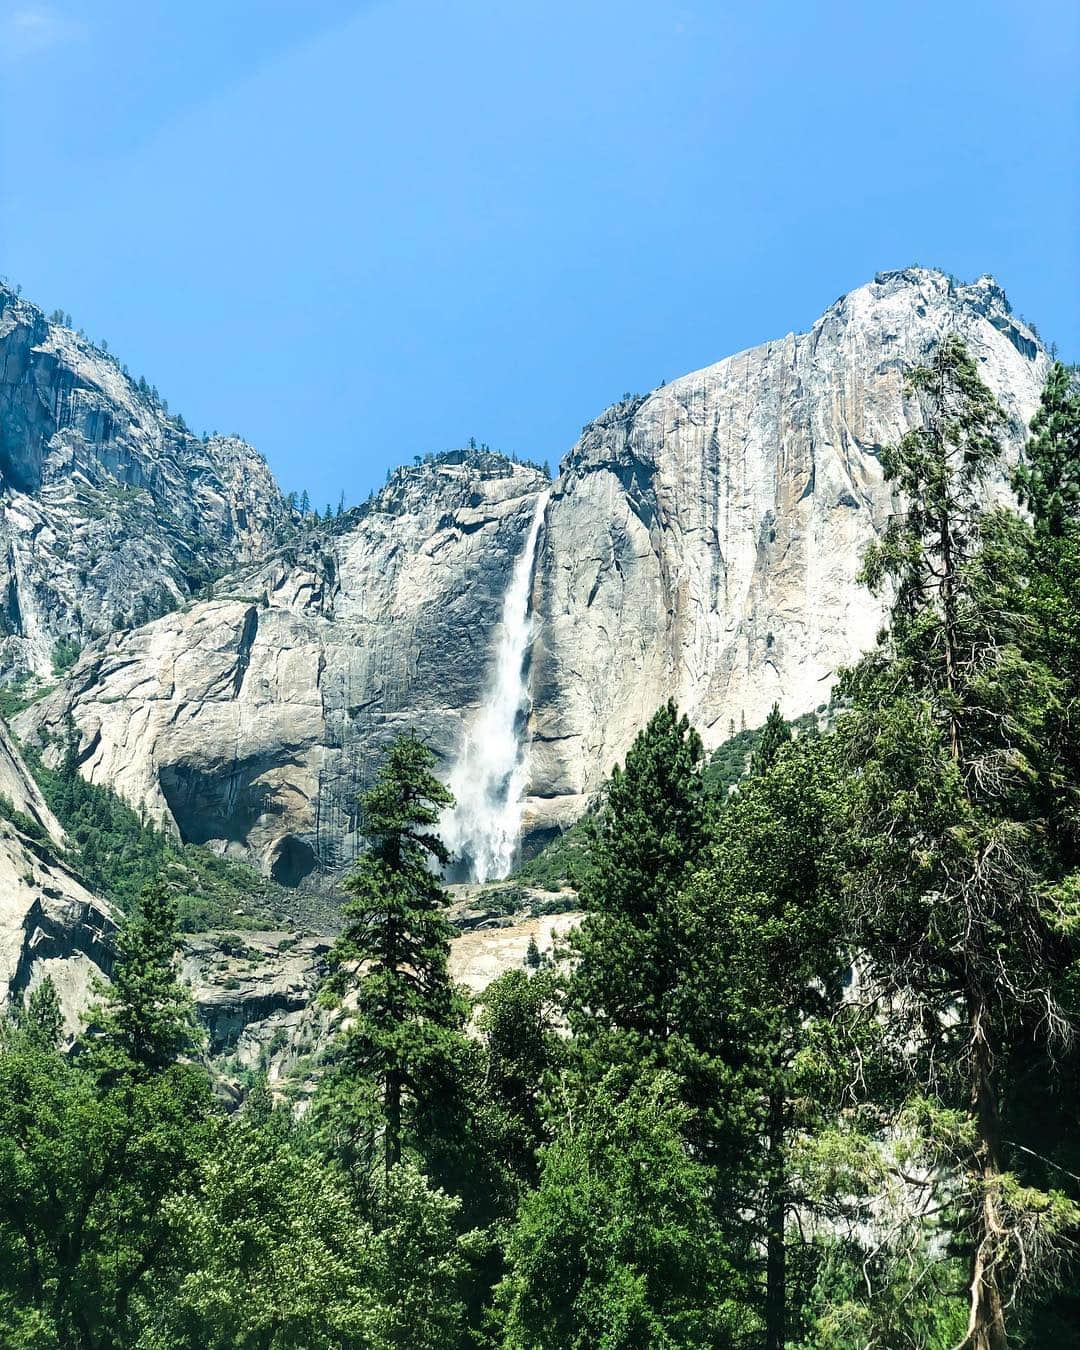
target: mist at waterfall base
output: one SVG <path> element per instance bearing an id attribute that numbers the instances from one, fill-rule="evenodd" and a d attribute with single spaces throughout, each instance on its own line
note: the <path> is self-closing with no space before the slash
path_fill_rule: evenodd
<path id="1" fill-rule="evenodd" d="M 484 703 L 470 727 L 447 783 L 455 798 L 455 806 L 444 813 L 440 826 L 442 838 L 452 857 L 451 873 L 479 883 L 506 877 L 514 862 L 520 831 L 528 752 L 523 734 L 529 708 L 528 657 L 533 630 L 529 606 L 536 551 L 549 493 L 538 496 L 524 547 L 513 568 L 498 631 L 491 682 Z"/>

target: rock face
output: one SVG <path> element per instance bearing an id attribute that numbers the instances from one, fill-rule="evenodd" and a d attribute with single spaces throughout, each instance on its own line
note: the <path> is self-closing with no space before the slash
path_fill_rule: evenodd
<path id="1" fill-rule="evenodd" d="M 547 506 L 532 583 L 533 630 L 525 824 L 534 842 L 575 818 L 658 704 L 673 695 L 713 746 L 763 719 L 774 699 L 791 716 L 827 702 L 836 670 L 873 642 L 880 608 L 855 581 L 862 550 L 894 508 L 877 453 L 912 425 L 918 409 L 905 390 L 905 374 L 949 330 L 964 334 L 986 382 L 1007 411 L 1012 452 L 1017 452 L 1049 366 L 1046 354 L 989 277 L 962 287 L 936 271 L 889 272 L 837 301 L 807 333 L 765 344 L 605 411 L 567 455 Z M 495 456 L 467 455 L 399 472 L 372 502 L 343 520 L 341 531 L 302 543 L 219 583 L 215 598 L 95 643 L 58 690 L 19 718 L 21 736 L 55 735 L 70 714 L 82 735 L 82 770 L 191 839 L 252 857 L 286 883 L 348 860 L 356 839 L 355 795 L 370 779 L 385 741 L 402 728 L 416 728 L 449 765 L 490 684 L 493 636 L 513 562 L 521 551 L 544 476 Z"/>
<path id="2" fill-rule="evenodd" d="M 207 1033 L 206 1053 L 226 1080 L 238 1070 L 264 1072 L 275 1089 L 286 1088 L 299 1102 L 311 1094 L 320 1073 L 320 1052 L 341 1021 L 342 1013 L 319 1007 L 314 994 L 325 971 L 329 942 L 298 933 L 245 931 L 184 937 L 182 945 L 180 974 L 191 988 L 198 1015 Z M 581 913 L 569 912 L 536 918 L 520 912 L 466 930 L 450 941 L 449 975 L 478 999 L 493 980 L 510 969 L 523 969 L 531 938 L 544 958 L 553 959 L 571 928 L 581 921 Z"/>
<path id="3" fill-rule="evenodd" d="M 0 723 L 0 795 L 5 801 L 0 823 L 0 1012 L 11 998 L 20 998 L 48 975 L 54 977 L 69 1036 L 77 1030 L 79 1015 L 89 1001 L 93 979 L 112 968 L 110 937 L 115 926 L 109 905 L 90 893 L 57 856 L 65 841 L 62 831 L 4 728 Z"/>
<path id="4" fill-rule="evenodd" d="M 238 1052 L 243 1067 L 260 1068 L 257 1061 L 250 1063 L 240 1042 L 246 1037 L 245 1046 L 269 1046 L 280 1028 L 283 1032 L 274 1044 L 275 1053 L 289 1042 L 285 1031 L 301 1022 L 297 1016 L 311 1004 L 330 943 L 294 932 L 246 932 L 202 935 L 184 938 L 181 957 L 181 977 L 190 985 L 199 1016 L 207 1032 L 207 1049 L 212 1057 Z M 318 1015 L 313 1008 L 304 1022 Z"/>
<path id="5" fill-rule="evenodd" d="M 254 857 L 281 882 L 296 883 L 318 863 L 332 867 L 348 860 L 355 842 L 357 793 L 369 783 L 385 743 L 412 727 L 444 757 L 453 753 L 486 687 L 492 631 L 498 622 L 505 580 L 523 544 L 544 475 L 496 456 L 479 454 L 398 472 L 373 502 L 353 513 L 343 533 L 318 538 L 218 586 L 219 598 L 169 614 L 132 632 L 120 633 L 86 651 L 61 689 L 17 719 L 21 735 L 54 731 L 72 715 L 82 735 L 82 771 L 91 781 L 109 784 L 161 823 L 174 822 L 187 840 Z"/>
<path id="6" fill-rule="evenodd" d="M 291 515 L 263 459 L 247 444 L 231 436 L 198 440 L 147 390 L 142 390 L 109 355 L 65 327 L 47 321 L 41 311 L 0 285 L 0 677 L 28 671 L 49 675 L 58 639 L 80 644 L 118 628 L 135 625 L 188 599 L 212 574 L 262 555 L 291 528 Z"/>
<path id="7" fill-rule="evenodd" d="M 945 332 L 960 331 L 1008 416 L 1011 450 L 1018 452 L 1049 366 L 1035 335 L 1011 316 L 1005 296 L 989 277 L 961 287 L 938 272 L 910 269 L 881 275 L 833 304 L 809 331 L 756 347 L 638 398 L 614 405 L 589 426 L 563 463 L 543 538 L 534 594 L 539 624 L 532 671 L 531 775 L 525 822 L 538 836 L 575 818 L 659 703 L 673 696 L 712 748 L 743 727 L 761 725 L 774 701 L 791 717 L 826 703 L 837 669 L 874 643 L 882 610 L 855 580 L 863 550 L 895 506 L 878 461 L 879 448 L 902 437 L 918 415 L 905 389 L 905 370 L 922 361 Z"/>

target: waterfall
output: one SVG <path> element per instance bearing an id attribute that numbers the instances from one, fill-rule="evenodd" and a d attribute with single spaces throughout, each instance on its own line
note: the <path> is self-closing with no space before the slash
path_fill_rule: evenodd
<path id="1" fill-rule="evenodd" d="M 538 539 L 550 493 L 545 490 L 537 499 L 524 549 L 516 561 L 504 599 L 491 682 L 481 710 L 469 730 L 448 781 L 457 803 L 441 819 L 441 836 L 455 858 L 467 868 L 471 879 L 481 883 L 506 876 L 512 866 L 520 828 L 523 796 L 527 770 L 527 750 L 520 735 L 529 700 L 526 678 L 528 651 L 532 635 L 529 601 Z"/>

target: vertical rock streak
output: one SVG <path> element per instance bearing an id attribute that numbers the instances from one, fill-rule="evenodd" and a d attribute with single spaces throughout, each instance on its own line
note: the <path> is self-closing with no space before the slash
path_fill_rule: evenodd
<path id="1" fill-rule="evenodd" d="M 442 820 L 442 837 L 458 863 L 466 868 L 471 879 L 481 883 L 506 876 L 512 865 L 519 835 L 527 767 L 527 748 L 522 733 L 529 697 L 527 683 L 528 651 L 533 633 L 529 604 L 538 540 L 550 492 L 542 492 L 537 499 L 525 545 L 515 564 L 503 603 L 490 686 L 481 709 L 468 732 L 448 782 L 457 803 Z"/>

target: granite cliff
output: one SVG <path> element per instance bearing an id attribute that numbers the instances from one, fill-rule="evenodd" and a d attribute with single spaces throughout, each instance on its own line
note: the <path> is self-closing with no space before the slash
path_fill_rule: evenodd
<path id="1" fill-rule="evenodd" d="M 277 880 L 295 883 L 317 866 L 332 868 L 348 860 L 356 842 L 356 798 L 377 766 L 381 748 L 394 734 L 412 727 L 449 760 L 484 689 L 493 629 L 498 622 L 502 589 L 545 481 L 540 473 L 498 457 L 477 454 L 397 472 L 370 504 L 353 512 L 340 533 L 313 535 L 262 564 L 238 572 L 215 587 L 215 598 L 163 616 L 133 631 L 116 633 L 86 651 L 60 689 L 17 719 L 20 734 L 40 738 L 73 717 L 82 735 L 82 769 L 90 780 L 109 784 L 160 823 L 174 823 L 186 839 L 258 859 Z"/>
<path id="2" fill-rule="evenodd" d="M 1017 453 L 1048 367 L 1047 354 L 989 277 L 964 286 L 933 270 L 909 269 L 881 275 L 834 303 L 809 331 L 762 345 L 605 410 L 566 456 L 544 511 L 530 583 L 533 642 L 522 674 L 530 696 L 520 718 L 525 836 L 533 844 L 575 819 L 656 705 L 674 695 L 712 746 L 763 718 L 774 699 L 793 716 L 826 703 L 837 669 L 873 641 L 881 611 L 855 580 L 862 550 L 894 507 L 877 455 L 919 415 L 904 376 L 948 330 L 962 333 L 1008 417 L 1011 452 Z M 354 803 L 389 736 L 410 726 L 428 739 L 450 769 L 491 688 L 502 600 L 547 482 L 544 475 L 495 455 L 464 453 L 396 472 L 382 492 L 327 531 L 305 535 L 261 559 L 236 566 L 208 598 L 91 642 L 61 686 L 18 718 L 18 735 L 45 742 L 71 717 L 80 733 L 82 771 L 188 838 L 253 859 L 287 884 L 347 862 L 357 841 Z M 262 482 L 263 467 L 228 478 L 219 446 L 183 442 L 207 461 L 205 476 L 176 479 L 175 512 L 211 518 L 219 551 L 254 557 L 273 536 L 280 498 L 268 491 L 268 512 L 236 514 L 243 482 Z M 55 458 L 37 488 L 29 471 L 42 455 L 26 451 L 29 466 L 8 494 L 24 510 L 82 478 Z M 53 457 L 73 439 L 67 426 L 53 433 Z M 93 591 L 94 612 L 108 610 L 108 586 Z M 83 421 L 78 454 L 94 460 Z M 174 483 L 161 465 L 163 501 Z"/>
<path id="3" fill-rule="evenodd" d="M 110 905 L 90 892 L 63 860 L 65 835 L 7 732 L 0 723 L 0 1011 L 48 975 L 54 979 L 69 1035 L 77 1028 L 79 1014 L 89 1001 L 94 980 L 112 967 L 111 938 L 115 925 Z"/>
<path id="4" fill-rule="evenodd" d="M 0 284 L 0 676 L 50 673 L 59 640 L 71 650 L 117 629 L 133 627 L 188 600 L 215 574 L 264 554 L 291 529 L 291 515 L 264 460 L 243 440 L 225 435 L 199 439 L 142 383 L 131 378 L 115 358 L 62 324 L 48 321 L 39 309 Z"/>
<path id="5" fill-rule="evenodd" d="M 837 300 L 808 331 L 761 345 L 608 409 L 587 428 L 561 465 L 540 550 L 534 591 L 537 635 L 532 664 L 531 773 L 524 825 L 538 835 L 574 820 L 658 704 L 670 695 L 688 713 L 711 749 L 742 728 L 761 725 L 775 700 L 790 718 L 827 702 L 838 669 L 874 642 L 882 610 L 856 581 L 862 551 L 895 507 L 877 458 L 881 446 L 898 440 L 919 416 L 904 377 L 947 331 L 961 332 L 1008 418 L 1009 452 L 1018 454 L 1048 369 L 1048 359 L 1032 331 L 1012 315 L 1005 295 L 989 276 L 964 286 L 936 271 L 913 268 L 884 274 Z"/>

